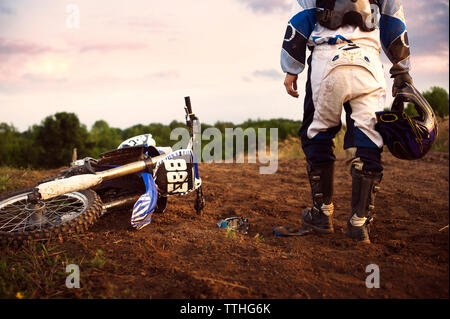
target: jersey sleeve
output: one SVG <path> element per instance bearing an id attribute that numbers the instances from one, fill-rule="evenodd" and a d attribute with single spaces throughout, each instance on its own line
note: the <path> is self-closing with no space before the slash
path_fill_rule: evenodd
<path id="1" fill-rule="evenodd" d="M 316 24 L 316 0 L 296 0 L 296 13 L 290 20 L 287 26 L 282 47 L 281 58 L 281 67 L 284 73 L 297 74 L 302 72 L 305 67 L 306 49 L 308 40 Z"/>
<path id="2" fill-rule="evenodd" d="M 408 73 L 410 70 L 410 50 L 404 13 L 401 0 L 379 0 L 380 11 L 381 15 L 380 20 L 380 38 L 383 49 L 389 59 L 393 65 L 390 71 L 391 75 L 393 76 L 404 73 Z"/>

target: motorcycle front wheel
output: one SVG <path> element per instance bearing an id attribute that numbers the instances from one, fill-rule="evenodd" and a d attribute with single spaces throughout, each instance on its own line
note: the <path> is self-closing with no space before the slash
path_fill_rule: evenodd
<path id="1" fill-rule="evenodd" d="M 85 190 L 66 194 L 34 204 L 28 201 L 28 195 L 33 189 L 26 189 L 10 194 L 0 196 L 0 242 L 4 244 L 13 243 L 19 244 L 26 241 L 36 241 L 46 239 L 53 237 L 63 237 L 75 233 L 81 233 L 87 230 L 102 214 L 102 202 L 99 196 L 93 190 Z"/>

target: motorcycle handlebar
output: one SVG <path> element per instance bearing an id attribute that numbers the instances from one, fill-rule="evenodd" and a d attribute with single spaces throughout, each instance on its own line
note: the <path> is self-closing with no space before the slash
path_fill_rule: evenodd
<path id="1" fill-rule="evenodd" d="M 188 97 L 185 97 L 185 103 L 187 110 L 188 114 L 186 115 L 191 115 L 192 113 L 192 108 L 191 103 L 189 95 Z"/>

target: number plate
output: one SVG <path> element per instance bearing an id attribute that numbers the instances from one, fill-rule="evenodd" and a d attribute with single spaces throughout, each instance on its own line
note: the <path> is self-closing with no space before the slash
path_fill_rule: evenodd
<path id="1" fill-rule="evenodd" d="M 191 154 L 185 154 L 178 152 L 176 152 L 169 155 L 158 167 L 155 176 L 155 181 L 162 196 L 178 195 L 182 195 L 187 193 L 194 189 L 194 174 Z"/>

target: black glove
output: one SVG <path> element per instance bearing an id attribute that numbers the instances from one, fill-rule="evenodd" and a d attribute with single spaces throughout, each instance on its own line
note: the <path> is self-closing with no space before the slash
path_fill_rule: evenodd
<path id="1" fill-rule="evenodd" d="M 408 83 L 412 85 L 413 85 L 413 81 L 411 75 L 410 77 L 409 73 L 403 73 L 395 76 L 393 76 L 394 80 L 393 86 L 392 89 L 392 94 L 394 98 L 398 91 L 398 90 L 402 88 Z"/>

